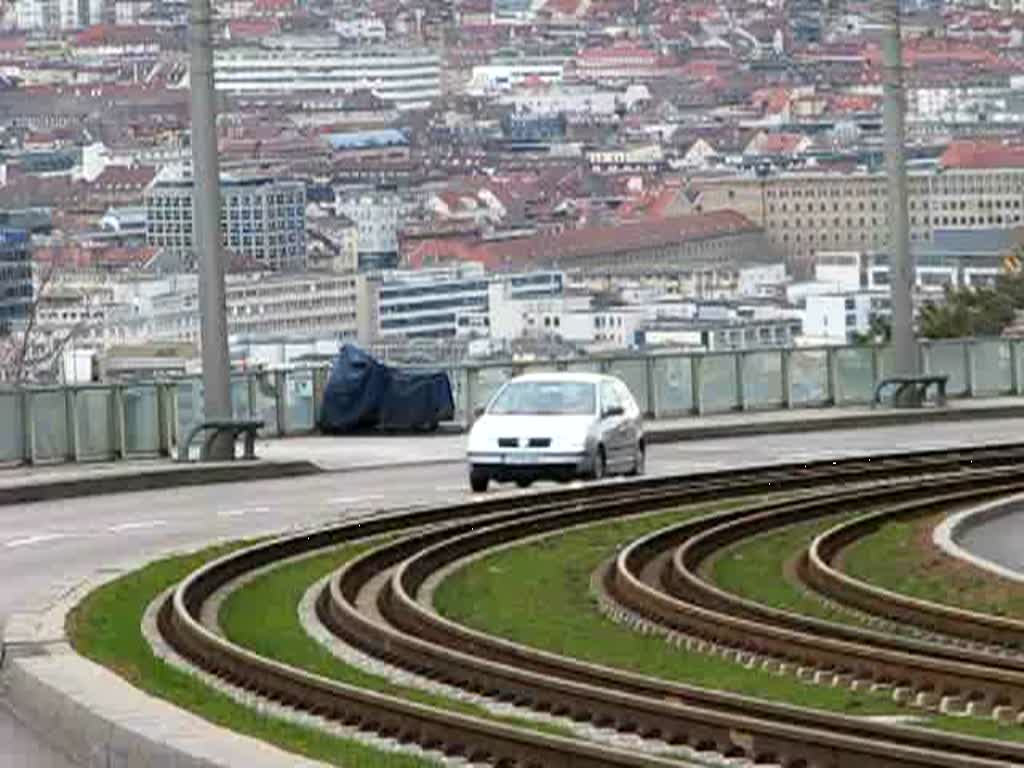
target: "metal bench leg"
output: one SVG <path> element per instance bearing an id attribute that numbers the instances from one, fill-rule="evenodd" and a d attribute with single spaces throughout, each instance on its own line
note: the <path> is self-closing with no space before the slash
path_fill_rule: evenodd
<path id="1" fill-rule="evenodd" d="M 245 430 L 244 455 L 244 460 L 255 460 L 255 444 L 256 434 L 255 430 Z"/>

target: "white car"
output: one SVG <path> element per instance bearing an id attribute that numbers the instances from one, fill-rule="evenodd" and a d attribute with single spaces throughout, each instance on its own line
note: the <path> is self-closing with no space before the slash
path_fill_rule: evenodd
<path id="1" fill-rule="evenodd" d="M 580 476 L 598 479 L 610 473 L 642 474 L 645 466 L 645 442 L 640 411 L 629 390 L 619 379 L 608 375 L 572 373 L 527 374 L 506 382 L 492 398 L 471 429 L 467 446 L 470 484 L 474 492 L 485 492 L 490 481 L 515 482 L 522 488 L 539 479 L 566 480 Z"/>

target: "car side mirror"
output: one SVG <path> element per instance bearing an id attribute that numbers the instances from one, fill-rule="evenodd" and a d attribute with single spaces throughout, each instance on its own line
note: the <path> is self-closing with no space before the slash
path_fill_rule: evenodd
<path id="1" fill-rule="evenodd" d="M 476 406 L 473 411 L 474 418 L 480 418 L 484 414 L 485 410 L 485 406 Z"/>
<path id="2" fill-rule="evenodd" d="M 625 415 L 624 407 L 616 405 L 605 408 L 602 414 L 603 418 L 607 418 Z"/>

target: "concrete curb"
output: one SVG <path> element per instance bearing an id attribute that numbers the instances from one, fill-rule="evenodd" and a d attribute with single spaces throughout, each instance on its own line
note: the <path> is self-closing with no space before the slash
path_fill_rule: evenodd
<path id="1" fill-rule="evenodd" d="M 947 554 L 969 563 L 974 566 L 988 571 L 1008 580 L 1024 583 L 1024 573 L 1010 569 L 972 553 L 956 543 L 967 531 L 1014 512 L 1014 505 L 1024 501 L 1024 492 L 1005 498 L 995 500 L 963 511 L 949 517 L 933 530 L 933 543 Z"/>
<path id="2" fill-rule="evenodd" d="M 311 461 L 267 461 L 239 462 L 196 466 L 191 464 L 153 468 L 142 468 L 126 463 L 123 468 L 90 476 L 79 475 L 67 478 L 33 482 L 30 478 L 23 483 L 0 486 L 0 506 L 61 499 L 78 498 L 116 493 L 157 490 L 179 487 L 285 478 L 322 473 L 322 469 Z"/>
<path id="3" fill-rule="evenodd" d="M 264 742 L 219 727 L 172 704 L 143 693 L 106 668 L 77 655 L 68 643 L 64 630 L 68 613 L 87 593 L 145 563 L 140 562 L 127 568 L 107 571 L 71 587 L 42 612 L 13 614 L 3 632 L 4 661 L 1 676 L 15 715 L 29 724 L 55 747 L 84 768 L 134 768 L 141 765 L 156 768 L 226 768 L 241 765 L 253 768 L 324 768 L 324 764 L 293 755 Z"/>
<path id="4" fill-rule="evenodd" d="M 759 422 L 659 428 L 650 426 L 655 422 L 647 422 L 648 441 L 652 444 L 722 438 L 880 427 L 913 424 L 999 419 L 1024 418 L 1024 405 L 986 408 L 922 409 L 881 410 L 876 413 L 838 414 L 830 418 L 790 419 Z M 818 409 L 807 408 L 808 412 L 819 413 Z M 797 413 L 802 409 L 795 409 L 784 413 Z"/>

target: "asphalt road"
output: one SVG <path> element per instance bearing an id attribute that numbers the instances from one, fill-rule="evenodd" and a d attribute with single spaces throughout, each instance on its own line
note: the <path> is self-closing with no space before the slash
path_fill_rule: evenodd
<path id="1" fill-rule="evenodd" d="M 11 611 L 36 604 L 59 584 L 84 578 L 103 567 L 116 567 L 147 558 L 198 547 L 214 539 L 261 534 L 337 522 L 383 509 L 453 500 L 470 495 L 464 466 L 452 464 L 335 473 L 300 478 L 116 495 L 0 508 L 0 624 Z M 1024 420 L 967 422 L 723 439 L 652 446 L 648 462 L 649 474 L 687 473 L 740 466 L 985 443 L 1011 441 L 1024 431 Z M 14 721 L 0 698 L 0 767 L 71 768 L 67 761 L 44 746 L 28 729 Z M 1020 543 L 1024 538 L 1024 520 L 1018 527 L 1009 521 L 999 543 L 1012 553 L 1014 536 L 1018 544 L 1009 566 L 1021 566 Z M 498 493 L 522 493 L 508 486 L 499 488 Z"/>
<path id="2" fill-rule="evenodd" d="M 1024 502 L 1015 502 L 1010 512 L 965 533 L 958 541 L 963 548 L 976 555 L 1009 569 L 1024 573 Z"/>

